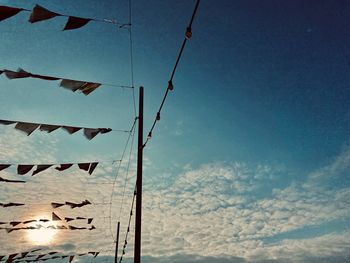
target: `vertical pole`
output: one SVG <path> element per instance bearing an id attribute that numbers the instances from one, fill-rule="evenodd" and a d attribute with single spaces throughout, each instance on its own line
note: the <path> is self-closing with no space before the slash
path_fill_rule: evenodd
<path id="1" fill-rule="evenodd" d="M 137 165 L 137 169 L 136 192 L 136 205 L 135 228 L 135 236 L 134 263 L 141 263 L 141 225 L 142 219 L 141 221 L 142 213 L 142 171 L 143 149 L 143 101 L 144 91 L 141 85 L 139 92 L 139 105 L 138 128 L 138 146 Z"/>
<path id="2" fill-rule="evenodd" d="M 119 238 L 120 222 L 118 222 L 117 227 L 117 236 L 116 241 L 115 256 L 115 263 L 117 263 L 118 257 L 118 250 Z"/>

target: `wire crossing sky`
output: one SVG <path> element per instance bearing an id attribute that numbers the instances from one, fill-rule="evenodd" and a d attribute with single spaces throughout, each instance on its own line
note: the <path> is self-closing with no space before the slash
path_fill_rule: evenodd
<path id="1" fill-rule="evenodd" d="M 63 124 L 67 126 L 125 128 L 132 127 L 135 120 L 137 96 L 132 92 L 140 86 L 145 88 L 144 127 L 151 128 L 156 119 L 154 134 L 144 150 L 142 262 L 163 263 L 189 262 L 194 263 L 259 262 L 287 263 L 302 262 L 349 262 L 350 241 L 349 237 L 350 163 L 349 133 L 350 125 L 349 91 L 350 40 L 348 32 L 350 3 L 342 0 L 309 1 L 245 0 L 201 1 L 192 26 L 193 34 L 183 51 L 173 82 L 173 90 L 161 110 L 161 121 L 157 121 L 157 113 L 186 32 L 197 1 L 133 1 L 59 0 L 0 0 L 0 5 L 31 10 L 37 4 L 53 12 L 83 18 L 105 18 L 132 25 L 122 27 L 109 23 L 88 23 L 74 30 L 62 30 L 68 17 L 57 17 L 32 24 L 28 23 L 29 13 L 24 11 L 0 22 L 1 42 L 1 69 L 15 70 L 21 68 L 30 73 L 98 83 L 107 83 L 136 87 L 125 89 L 100 86 L 87 96 L 65 91 L 57 87 L 60 82 L 31 78 L 11 80 L 1 74 L 0 119 L 28 121 L 41 124 Z M 54 209 L 61 218 L 93 217 L 94 231 L 56 231 L 51 241 L 33 240 L 22 231 L 0 232 L 0 256 L 40 249 L 35 255 L 58 251 L 61 257 L 100 251 L 96 259 L 91 255 L 73 257 L 74 262 L 110 262 L 114 260 L 116 224 L 120 218 L 122 243 L 127 231 L 135 183 L 135 147 L 131 132 L 112 132 L 87 140 L 82 136 L 69 136 L 61 128 L 52 133 L 34 132 L 28 136 L 10 126 L 0 125 L 0 164 L 61 163 L 66 160 L 75 161 L 123 160 L 119 162 L 99 164 L 91 175 L 77 167 L 63 171 L 48 169 L 35 176 L 19 176 L 13 167 L 1 171 L 0 204 L 19 203 L 25 206 L 0 207 L 0 221 L 6 222 L 34 220 L 52 217 L 51 202 L 62 203 L 68 200 L 75 204 L 87 199 L 92 203 L 77 210 L 64 206 Z M 132 220 L 123 262 L 132 262 L 134 228 Z M 26 183 L 10 183 L 5 180 L 22 181 Z"/>

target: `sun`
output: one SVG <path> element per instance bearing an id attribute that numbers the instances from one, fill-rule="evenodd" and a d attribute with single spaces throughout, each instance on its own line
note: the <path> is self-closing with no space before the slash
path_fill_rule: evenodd
<path id="1" fill-rule="evenodd" d="M 43 228 L 39 229 L 29 230 L 27 232 L 27 236 L 30 242 L 31 242 L 36 245 L 44 245 L 49 244 L 55 240 L 55 238 L 57 231 L 56 229 L 50 229 Z"/>

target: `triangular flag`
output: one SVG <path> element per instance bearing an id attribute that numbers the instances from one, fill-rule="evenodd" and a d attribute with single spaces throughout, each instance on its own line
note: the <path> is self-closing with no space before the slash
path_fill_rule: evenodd
<path id="1" fill-rule="evenodd" d="M 61 127 L 62 126 L 56 125 L 51 125 L 45 124 L 41 124 L 39 128 L 41 131 L 45 131 L 49 133 L 50 133 L 55 130 Z"/>
<path id="2" fill-rule="evenodd" d="M 50 11 L 39 5 L 36 5 L 33 9 L 31 15 L 29 19 L 29 22 L 33 23 L 49 19 L 53 18 L 57 16 L 61 16 L 60 14 Z"/>
<path id="3" fill-rule="evenodd" d="M 58 215 L 57 217 L 57 213 L 56 215 L 53 211 L 52 214 L 52 221 L 61 221 L 61 219 Z"/>
<path id="4" fill-rule="evenodd" d="M 17 168 L 17 172 L 19 175 L 23 175 L 29 172 L 34 166 L 35 165 L 18 165 Z"/>
<path id="5" fill-rule="evenodd" d="M 10 164 L 0 164 L 0 171 L 4 170 L 5 169 L 6 169 L 12 165 Z"/>
<path id="6" fill-rule="evenodd" d="M 82 27 L 88 23 L 92 20 L 87 18 L 82 18 L 78 17 L 70 16 L 63 30 L 71 30 L 76 29 Z"/>
<path id="7" fill-rule="evenodd" d="M 98 164 L 98 162 L 93 162 L 95 163 L 91 163 L 89 170 L 89 174 L 91 175 L 97 166 Z"/>
<path id="8" fill-rule="evenodd" d="M 73 134 L 83 128 L 79 127 L 67 126 L 62 126 L 62 128 L 66 130 L 69 134 Z"/>
<path id="9" fill-rule="evenodd" d="M 32 176 L 47 169 L 52 166 L 51 164 L 49 165 L 37 165 L 37 168 L 34 172 L 33 170 Z"/>
<path id="10" fill-rule="evenodd" d="M 25 9 L 19 8 L 17 8 L 5 6 L 0 6 L 0 21 L 4 20 L 13 16 L 24 10 Z"/>
<path id="11" fill-rule="evenodd" d="M 61 166 L 54 168 L 59 171 L 63 171 L 71 167 L 73 164 L 60 164 L 60 165 Z"/>
<path id="12" fill-rule="evenodd" d="M 39 127 L 40 124 L 33 123 L 19 122 L 18 122 L 15 127 L 15 129 L 17 129 L 26 133 L 28 136 Z"/>

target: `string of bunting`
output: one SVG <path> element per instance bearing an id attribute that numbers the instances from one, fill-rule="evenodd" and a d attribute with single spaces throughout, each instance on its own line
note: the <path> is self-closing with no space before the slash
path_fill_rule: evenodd
<path id="1" fill-rule="evenodd" d="M 67 201 L 63 203 L 52 202 L 50 205 L 55 209 L 56 208 L 60 207 L 65 206 L 65 205 L 70 207 L 71 209 L 78 208 L 88 205 L 90 205 L 92 204 L 89 200 L 85 200 L 79 203 L 78 203 Z M 0 203 L 0 206 L 7 208 L 5 207 L 22 206 L 26 205 L 23 203 L 16 203 L 10 202 L 8 203 Z"/>
<path id="2" fill-rule="evenodd" d="M 69 263 L 73 262 L 74 258 L 88 255 L 92 255 L 95 259 L 99 254 L 100 252 L 91 251 L 84 253 L 76 254 L 72 254 L 66 255 L 62 253 L 56 251 L 45 253 L 39 254 L 35 254 L 33 253 L 43 250 L 41 249 L 36 249 L 34 250 L 28 251 L 6 255 L 0 255 L 0 262 L 2 261 L 6 261 L 6 263 L 17 262 L 34 262 L 51 260 L 58 259 L 65 259 L 67 258 Z"/>
<path id="3" fill-rule="evenodd" d="M 6 6 L 0 6 L 0 21 L 4 20 L 16 15 L 22 11 L 31 12 L 28 22 L 33 23 L 51 19 L 59 16 L 64 17 L 68 17 L 68 19 L 63 30 L 64 31 L 68 30 L 72 30 L 80 28 L 86 25 L 91 21 L 107 23 L 118 25 L 120 29 L 126 26 L 130 26 L 130 24 L 122 24 L 115 20 L 107 19 L 102 19 L 88 18 L 72 16 L 58 13 L 49 10 L 39 5 L 35 5 L 32 10 L 21 8 L 12 7 Z"/>
<path id="4" fill-rule="evenodd" d="M 83 133 L 85 137 L 89 140 L 91 140 L 96 136 L 99 134 L 105 134 L 110 132 L 113 130 L 110 128 L 90 128 L 71 126 L 56 125 L 40 123 L 26 122 L 11 120 L 6 120 L 0 119 L 0 124 L 5 125 L 9 125 L 16 124 L 14 128 L 27 134 L 27 136 L 31 135 L 35 130 L 39 129 L 40 131 L 44 131 L 48 133 L 50 133 L 60 128 L 66 131 L 70 134 L 73 134 L 83 129 Z M 131 131 L 123 130 L 114 130 L 112 131 L 125 132 L 129 132 Z"/>
<path id="5" fill-rule="evenodd" d="M 20 175 L 24 175 L 31 171 L 33 167 L 37 168 L 32 172 L 32 176 L 44 171 L 53 166 L 58 166 L 54 168 L 59 171 L 63 171 L 71 167 L 75 164 L 77 164 L 80 169 L 86 171 L 87 171 L 91 176 L 98 164 L 98 162 L 94 162 L 88 163 L 84 162 L 86 163 L 73 163 L 53 164 L 37 164 L 39 165 L 31 164 L 18 164 L 17 167 L 17 174 Z M 4 170 L 14 165 L 15 164 L 0 164 L 0 171 Z"/>
<path id="6" fill-rule="evenodd" d="M 17 71 L 7 70 L 9 69 L 4 69 L 0 70 L 0 76 L 3 72 L 7 78 L 11 80 L 15 79 L 28 78 L 33 78 L 45 80 L 50 81 L 60 81 L 59 86 L 66 89 L 70 90 L 73 92 L 79 91 L 85 95 L 88 95 L 94 91 L 102 85 L 109 86 L 119 87 L 124 88 L 133 88 L 129 86 L 111 84 L 103 83 L 91 82 L 78 80 L 74 80 L 65 78 L 44 75 L 34 74 L 27 71 L 21 68 L 18 68 Z"/>

